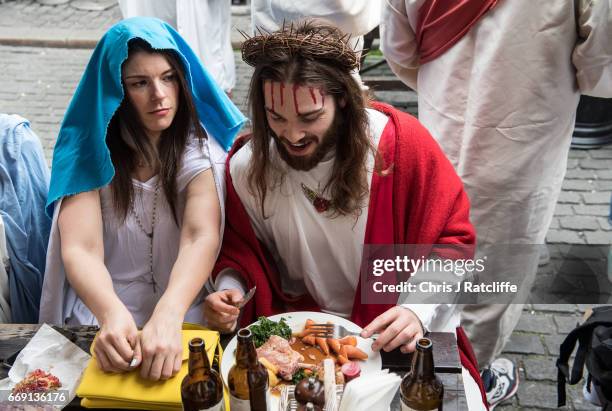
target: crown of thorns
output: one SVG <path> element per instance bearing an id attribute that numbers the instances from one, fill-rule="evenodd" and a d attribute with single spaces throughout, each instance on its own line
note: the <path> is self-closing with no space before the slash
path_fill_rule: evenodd
<path id="1" fill-rule="evenodd" d="M 272 63 L 283 60 L 288 56 L 300 56 L 307 59 L 318 60 L 326 60 L 335 66 L 350 71 L 359 67 L 359 59 L 358 55 L 348 42 L 350 35 L 344 34 L 337 28 L 329 26 L 319 26 L 308 22 L 295 26 L 291 24 L 288 28 L 284 23 L 281 29 L 272 33 L 258 28 L 259 35 L 250 37 L 242 31 L 245 40 L 242 46 L 242 58 L 248 64 L 254 67 L 262 63 Z"/>

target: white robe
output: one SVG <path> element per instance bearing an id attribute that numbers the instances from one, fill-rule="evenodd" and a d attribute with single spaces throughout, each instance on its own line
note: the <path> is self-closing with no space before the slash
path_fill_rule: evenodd
<path id="1" fill-rule="evenodd" d="M 544 244 L 564 176 L 580 93 L 608 97 L 612 95 L 612 0 L 551 0 L 534 2 L 529 0 L 501 1 L 477 22 L 466 35 L 438 58 L 419 67 L 415 35 L 418 11 L 424 0 L 387 0 L 381 23 L 381 47 L 389 65 L 402 80 L 418 92 L 419 119 L 439 143 L 462 179 L 471 202 L 471 218 L 476 228 L 479 243 Z M 497 355 L 520 317 L 520 304 L 465 314 L 464 324 L 472 340 L 479 362 L 483 366 Z M 526 277 L 536 274 L 537 254 L 521 262 Z M 507 308 L 510 315 L 502 316 Z"/>
<path id="2" fill-rule="evenodd" d="M 309 18 L 316 19 L 336 26 L 345 33 L 356 37 L 365 35 L 376 27 L 380 21 L 381 0 L 341 0 L 319 1 L 297 0 L 251 0 L 251 13 L 253 29 L 262 28 L 268 31 L 274 31 L 280 29 L 284 20 L 288 23 Z"/>
<path id="3" fill-rule="evenodd" d="M 184 209 L 187 186 L 197 175 L 206 170 L 212 168 L 222 213 L 221 218 L 220 239 L 223 233 L 225 188 L 224 173 L 226 153 L 213 138 L 209 138 L 200 149 L 198 141 L 191 141 L 185 151 L 182 167 L 177 176 L 177 213 L 179 217 L 179 227 L 175 223 L 162 191 L 158 192 L 156 225 L 153 240 L 154 276 L 157 283 L 155 293 L 150 279 L 149 250 L 149 239 L 139 226 L 130 210 L 124 223 L 118 223 L 112 203 L 111 187 L 107 186 L 100 189 L 103 224 L 104 262 L 112 278 L 115 292 L 131 313 L 138 327 L 142 327 L 149 319 L 159 299 L 167 287 L 171 271 L 177 257 L 180 237 L 180 225 Z M 61 204 L 60 199 L 55 206 L 47 257 L 46 269 L 42 292 L 39 322 L 64 325 L 97 324 L 97 320 L 77 295 L 66 279 L 61 253 L 59 231 L 57 220 Z M 134 212 L 138 214 L 145 229 L 150 231 L 154 188 L 159 176 L 155 176 L 146 182 L 133 181 L 135 196 Z M 185 321 L 204 324 L 202 303 L 206 293 L 204 288 L 192 304 L 185 317 Z"/>
<path id="4" fill-rule="evenodd" d="M 183 37 L 198 56 L 205 67 L 219 86 L 227 92 L 234 88 L 236 83 L 234 54 L 231 44 L 231 1 L 217 0 L 119 0 L 119 5 L 124 18 L 140 16 L 149 17 L 157 17 L 173 26 Z"/>
<path id="5" fill-rule="evenodd" d="M 288 24 L 307 20 L 313 20 L 319 23 L 328 24 L 338 27 L 342 32 L 351 35 L 348 44 L 360 54 L 363 48 L 363 36 L 371 31 L 379 25 L 382 0 L 339 0 L 319 1 L 297 0 L 251 0 L 251 16 L 253 32 L 257 34 L 257 28 L 268 32 L 272 32 L 280 29 L 284 23 Z M 351 74 L 362 88 L 367 89 L 356 69 Z"/>

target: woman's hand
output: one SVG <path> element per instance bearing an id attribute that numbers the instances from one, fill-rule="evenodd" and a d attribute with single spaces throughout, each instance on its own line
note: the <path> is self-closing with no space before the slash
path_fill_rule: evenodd
<path id="1" fill-rule="evenodd" d="M 374 352 L 382 349 L 387 352 L 401 346 L 400 350 L 404 353 L 413 352 L 416 347 L 416 341 L 424 335 L 424 330 L 420 321 L 416 314 L 409 309 L 401 306 L 396 306 L 381 314 L 365 327 L 361 334 L 362 338 L 369 338 L 374 332 L 380 332 L 379 336 L 372 346 Z"/>
<path id="2" fill-rule="evenodd" d="M 131 314 L 123 304 L 116 305 L 100 318 L 100 331 L 95 343 L 94 351 L 99 367 L 105 372 L 110 372 L 119 373 L 128 371 L 138 365 L 140 357 L 138 339 L 138 330 Z M 132 361 L 136 359 L 134 363 Z"/>
<path id="3" fill-rule="evenodd" d="M 233 332 L 236 328 L 240 310 L 234 305 L 243 298 L 243 292 L 237 289 L 227 289 L 210 294 L 206 297 L 204 305 L 204 314 L 209 327 L 225 333 Z"/>
<path id="4" fill-rule="evenodd" d="M 177 314 L 168 312 L 157 312 L 157 309 L 142 330 L 139 340 L 142 351 L 142 363 L 140 369 L 140 373 L 143 378 L 154 380 L 165 380 L 173 376 L 180 370 L 182 362 L 182 327 L 183 317 Z"/>

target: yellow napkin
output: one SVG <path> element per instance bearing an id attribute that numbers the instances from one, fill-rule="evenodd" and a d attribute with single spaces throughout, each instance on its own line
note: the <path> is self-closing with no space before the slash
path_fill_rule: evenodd
<path id="1" fill-rule="evenodd" d="M 100 370 L 93 354 L 93 343 L 91 349 L 92 357 L 85 370 L 80 384 L 76 392 L 82 399 L 81 405 L 88 408 L 143 409 L 166 411 L 182 410 L 180 387 L 183 379 L 188 372 L 189 341 L 196 337 L 204 339 L 208 357 L 212 364 L 215 351 L 220 343 L 218 333 L 193 324 L 183 324 L 183 364 L 178 374 L 168 380 L 152 382 L 141 378 L 138 369 L 122 374 L 107 374 Z M 227 392 L 225 392 L 226 409 L 229 409 Z M 219 348 L 220 355 L 222 352 L 220 346 Z"/>

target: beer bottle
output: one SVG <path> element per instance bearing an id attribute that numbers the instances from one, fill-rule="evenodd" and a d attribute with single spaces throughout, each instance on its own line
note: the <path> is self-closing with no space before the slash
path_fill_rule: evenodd
<path id="1" fill-rule="evenodd" d="M 401 411 L 419 411 L 442 410 L 443 396 L 443 385 L 434 372 L 432 341 L 427 338 L 420 338 L 417 342 L 415 351 L 412 358 L 412 366 L 410 371 L 403 378 L 400 388 Z"/>
<path id="2" fill-rule="evenodd" d="M 200 338 L 195 338 L 190 341 L 189 346 L 188 374 L 184 378 L 181 385 L 181 397 L 184 411 L 199 411 L 203 410 L 216 411 L 221 411 L 225 410 L 223 398 L 223 383 L 220 376 L 215 370 L 211 369 L 205 348 L 204 340 Z"/>
<path id="3" fill-rule="evenodd" d="M 235 411 L 267 411 L 270 404 L 269 389 L 269 379 L 267 370 L 258 360 L 256 351 L 251 331 L 247 327 L 238 331 L 237 338 L 236 363 L 230 370 L 228 376 L 228 385 L 230 393 L 230 410 Z"/>

